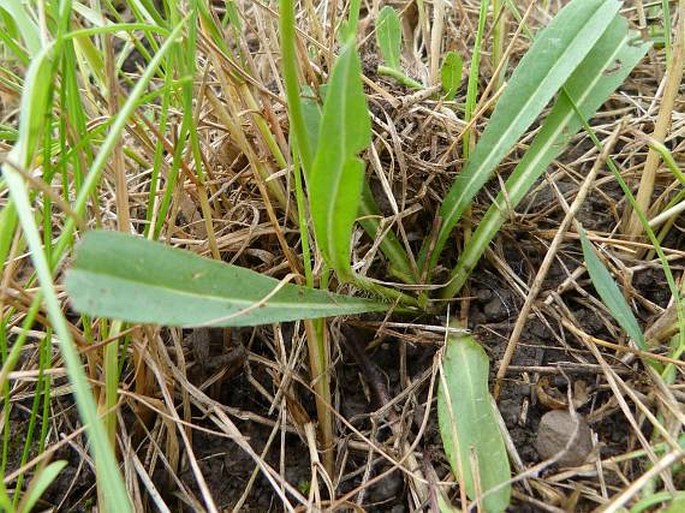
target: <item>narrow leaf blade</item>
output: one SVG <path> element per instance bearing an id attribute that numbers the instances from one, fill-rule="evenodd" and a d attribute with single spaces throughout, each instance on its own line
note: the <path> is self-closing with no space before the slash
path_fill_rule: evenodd
<path id="1" fill-rule="evenodd" d="M 29 489 L 29 493 L 26 497 L 24 505 L 24 511 L 33 511 L 33 509 L 45 492 L 55 480 L 59 474 L 67 465 L 67 461 L 63 460 L 59 460 L 51 463 L 41 470 L 34 478 Z"/>
<path id="2" fill-rule="evenodd" d="M 485 510 L 491 513 L 502 513 L 510 503 L 511 485 L 506 483 L 510 478 L 511 472 L 505 446 L 488 389 L 489 360 L 485 352 L 472 335 L 449 335 L 443 361 L 444 383 L 440 384 L 438 392 L 438 417 L 441 436 L 453 473 L 463 480 L 469 499 L 476 500 L 476 475 L 481 488 Z M 473 454 L 477 462 L 477 468 L 472 468 Z"/>
<path id="3" fill-rule="evenodd" d="M 141 323 L 151 323 L 174 326 L 244 326 L 385 310 L 387 305 L 362 299 L 342 296 L 315 289 L 286 284 L 279 289 L 279 281 L 240 267 L 202 258 L 190 252 L 167 247 L 159 243 L 115 232 L 95 231 L 87 234 L 77 248 L 76 259 L 66 278 L 66 288 L 75 308 L 82 313 Z"/>
<path id="4" fill-rule="evenodd" d="M 611 275 L 595 252 L 584 231 L 581 229 L 580 236 L 584 256 L 589 274 L 595 289 L 603 302 L 621 328 L 632 338 L 641 350 L 645 351 L 649 350 L 637 320 L 623 295 Z"/>
<path id="5" fill-rule="evenodd" d="M 564 89 L 528 150 L 505 183 L 506 194 L 500 193 L 479 224 L 476 231 L 465 247 L 451 275 L 450 283 L 443 292 L 443 297 L 453 297 L 462 287 L 481 256 L 502 225 L 510 216 L 511 212 L 520 202 L 553 160 L 560 154 L 583 124 L 574 109 L 573 102 L 587 121 L 620 85 L 649 49 L 650 43 L 632 44 L 636 33 L 628 30 L 626 19 L 616 15 L 611 25 L 565 84 Z"/>
<path id="6" fill-rule="evenodd" d="M 364 164 L 357 156 L 371 143 L 371 127 L 361 79 L 361 65 L 353 40 L 344 47 L 334 66 L 325 100 L 318 145 L 310 177 L 309 194 L 312 218 L 317 242 L 327 263 L 344 279 L 349 279 L 352 273 L 350 263 L 350 249 L 353 226 L 359 210 L 364 176 Z"/>
<path id="7" fill-rule="evenodd" d="M 442 221 L 437 234 L 436 243 L 431 255 L 427 254 L 428 246 L 424 245 L 420 259 L 420 267 L 424 267 L 428 257 L 429 269 L 433 268 L 452 230 L 477 193 L 489 179 L 493 171 L 562 85 L 591 49 L 617 13 L 621 4 L 615 0 L 575 0 L 564 8 L 538 36 L 515 70 L 495 109 L 492 116 L 467 165 L 461 172 L 450 189 L 439 211 Z"/>
<path id="8" fill-rule="evenodd" d="M 399 17 L 396 11 L 393 7 L 386 5 L 379 12 L 376 31 L 376 35 L 377 43 L 386 66 L 398 70 L 400 69 L 401 35 L 401 30 Z"/>

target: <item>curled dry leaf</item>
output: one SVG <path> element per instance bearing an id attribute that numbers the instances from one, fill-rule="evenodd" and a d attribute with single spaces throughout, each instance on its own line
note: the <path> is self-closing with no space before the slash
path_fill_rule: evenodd
<path id="1" fill-rule="evenodd" d="M 568 409 L 568 395 L 564 389 L 559 387 L 557 383 L 555 383 L 554 376 L 543 376 L 538 381 L 535 387 L 536 396 L 540 403 L 550 409 L 557 410 L 564 410 Z M 587 383 L 581 380 L 573 382 L 573 388 L 572 401 L 574 408 L 579 408 L 588 402 L 589 398 Z"/>

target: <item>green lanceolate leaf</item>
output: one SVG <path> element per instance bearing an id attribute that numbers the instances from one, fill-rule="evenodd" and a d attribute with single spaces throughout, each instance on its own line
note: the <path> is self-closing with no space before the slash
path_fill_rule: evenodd
<path id="1" fill-rule="evenodd" d="M 371 126 L 361 80 L 361 67 L 355 44 L 351 41 L 345 45 L 334 66 L 325 98 L 320 133 L 313 166 L 308 176 L 311 212 L 317 243 L 328 265 L 334 269 L 342 280 L 351 279 L 350 252 L 353 225 L 357 216 L 361 199 L 364 175 L 364 165 L 357 155 L 371 143 Z"/>
<path id="2" fill-rule="evenodd" d="M 580 231 L 580 237 L 587 269 L 594 287 L 602 301 L 621 328 L 628 334 L 641 350 L 645 351 L 649 350 L 642 331 L 629 305 L 611 275 L 595 252 L 584 231 Z"/>
<path id="3" fill-rule="evenodd" d="M 449 285 L 443 290 L 442 297 L 452 297 L 457 294 L 489 244 L 505 221 L 550 164 L 563 150 L 582 125 L 573 104 L 587 121 L 625 79 L 637 63 L 643 58 L 650 46 L 649 43 L 631 44 L 637 33 L 628 31 L 626 19 L 616 15 L 611 24 L 592 50 L 569 78 L 561 94 L 530 147 L 505 183 L 505 193 L 500 193 L 481 221 L 469 242 L 464 248 L 451 275 Z"/>
<path id="4" fill-rule="evenodd" d="M 398 70 L 400 70 L 401 35 L 402 36 L 399 17 L 397 13 L 393 7 L 386 5 L 380 10 L 377 22 L 376 35 L 377 43 L 386 66 Z"/>
<path id="5" fill-rule="evenodd" d="M 621 4 L 615 0 L 574 0 L 562 10 L 538 36 L 515 70 L 465 168 L 461 171 L 440 208 L 439 215 L 442 221 L 435 238 L 429 237 L 429 241 L 436 240 L 432 253 L 428 255 L 429 242 L 425 244 L 420 255 L 419 267 L 432 270 L 452 230 L 477 193 L 490 178 L 495 168 L 529 127 L 591 49 L 613 19 Z"/>
<path id="6" fill-rule="evenodd" d="M 453 472 L 464 484 L 468 498 L 476 501 L 477 489 L 476 483 L 480 483 L 482 503 L 488 513 L 499 513 L 504 511 L 509 504 L 511 493 L 511 485 L 505 483 L 512 477 L 505 446 L 488 389 L 489 361 L 485 352 L 472 336 L 460 334 L 448 336 L 443 363 L 444 382 L 440 384 L 438 392 L 438 413 L 439 427 L 446 454 Z"/>
<path id="7" fill-rule="evenodd" d="M 417 272 L 413 270 L 406 252 L 395 234 L 390 230 L 384 237 L 380 245 L 380 250 L 389 261 L 391 274 L 408 283 L 415 283 Z M 381 227 L 379 220 L 382 216 L 366 179 L 363 183 L 362 197 L 359 207 L 359 223 L 372 239 L 376 238 Z M 311 90 L 305 90 L 302 100 L 302 109 L 307 135 L 310 141 L 310 148 L 318 149 L 319 134 L 322 114 L 320 105 Z"/>
<path id="8" fill-rule="evenodd" d="M 462 79 L 463 65 L 463 60 L 460 55 L 455 52 L 451 51 L 446 54 L 441 67 L 441 83 L 444 96 L 446 100 L 450 101 L 454 99 Z"/>
<path id="9" fill-rule="evenodd" d="M 74 306 L 79 312 L 133 322 L 150 323 L 174 326 L 245 326 L 382 310 L 387 309 L 387 305 L 358 298 L 347 297 L 287 283 L 283 285 L 279 281 L 240 267 L 202 258 L 192 253 L 144 239 L 115 232 L 95 231 L 87 234 L 77 248 L 75 261 L 66 278 L 66 288 Z"/>

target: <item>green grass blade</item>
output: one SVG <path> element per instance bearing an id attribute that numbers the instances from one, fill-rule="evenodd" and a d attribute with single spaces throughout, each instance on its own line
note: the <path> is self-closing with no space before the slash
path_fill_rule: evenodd
<path id="1" fill-rule="evenodd" d="M 407 253 L 394 232 L 388 230 L 380 244 L 380 249 L 383 254 L 389 261 L 389 273 L 407 283 L 417 283 L 417 272 L 410 261 Z M 379 220 L 382 216 L 368 183 L 364 181 L 362 193 L 362 198 L 359 211 L 359 223 L 369 236 L 374 239 L 378 236 L 381 229 Z"/>
<path id="2" fill-rule="evenodd" d="M 400 66 L 401 36 L 402 38 L 399 16 L 393 7 L 386 5 L 380 10 L 377 21 L 376 32 L 376 40 L 382 56 L 387 67 L 399 70 Z"/>
<path id="3" fill-rule="evenodd" d="M 140 103 L 146 89 L 170 48 L 176 43 L 188 18 L 184 18 L 169 34 L 168 38 L 155 54 L 131 91 L 111 125 L 110 129 L 101 145 L 98 153 L 90 167 L 82 187 L 78 194 L 74 203 L 73 209 L 78 215 L 83 215 L 88 201 L 96 187 L 102 173 L 114 148 L 118 142 L 128 120 Z M 72 236 L 75 226 L 75 219 L 69 218 L 55 248 L 55 253 L 59 259 L 67 246 L 71 244 Z"/>
<path id="4" fill-rule="evenodd" d="M 281 52 L 284 82 L 286 91 L 289 120 L 293 132 L 297 140 L 297 147 L 300 153 L 302 165 L 306 175 L 310 172 L 314 156 L 315 149 L 311 147 L 310 140 L 308 136 L 300 93 L 300 84 L 298 74 L 298 59 L 296 37 L 295 4 L 288 0 L 279 0 L 279 24 L 281 43 Z"/>
<path id="5" fill-rule="evenodd" d="M 453 472 L 464 484 L 468 498 L 476 500 L 476 482 L 480 482 L 484 508 L 489 513 L 501 513 L 510 504 L 511 484 L 504 484 L 512 477 L 504 441 L 488 388 L 489 361 L 485 352 L 470 334 L 448 335 L 443 364 L 444 379 L 440 384 L 438 391 L 438 413 L 439 427 L 446 454 Z M 473 455 L 477 461 L 477 469 L 472 468 Z"/>
<path id="6" fill-rule="evenodd" d="M 364 165 L 357 155 L 371 143 L 371 127 L 361 79 L 361 66 L 355 43 L 351 40 L 343 49 L 337 59 L 332 72 L 324 104 L 319 141 L 313 165 L 308 177 L 310 207 L 317 242 L 328 265 L 336 271 L 341 279 L 351 280 L 352 273 L 350 259 L 352 230 L 359 211 L 364 177 Z"/>
<path id="7" fill-rule="evenodd" d="M 631 43 L 634 33 L 627 30 L 627 22 L 621 16 L 615 16 L 611 25 L 565 84 L 564 89 L 527 152 L 505 183 L 506 194 L 500 193 L 481 221 L 469 242 L 465 247 L 451 275 L 449 284 L 442 292 L 442 297 L 452 297 L 458 293 L 487 247 L 511 212 L 521 201 L 539 177 L 567 145 L 573 136 L 581 128 L 582 123 L 573 106 L 573 101 L 585 119 L 589 119 L 623 81 L 638 62 L 643 58 L 650 46 L 646 43 L 635 45 Z"/>
<path id="8" fill-rule="evenodd" d="M 584 231 L 581 229 L 580 236 L 584 256 L 589 274 L 593 284 L 602 301 L 621 328 L 628 334 L 641 350 L 645 351 L 649 350 L 642 331 L 629 305 L 610 274 L 595 252 Z"/>
<path id="9" fill-rule="evenodd" d="M 480 69 L 480 65 L 486 19 L 488 15 L 489 0 L 481 0 L 480 4 L 478 21 L 471 59 L 467 82 L 467 88 L 464 115 L 464 119 L 467 123 L 471 121 L 476 108 L 479 85 Z M 465 158 L 469 158 L 471 147 L 471 140 L 474 129 L 472 128 L 464 134 L 463 143 L 463 153 Z"/>
<path id="10" fill-rule="evenodd" d="M 32 94 L 23 94 L 21 100 L 21 122 L 19 126 L 19 138 L 10 155 L 10 162 L 18 165 L 25 169 L 29 168 L 42 137 L 45 120 L 45 114 L 48 108 L 48 102 L 52 85 L 52 63 L 53 47 L 49 46 L 38 52 L 31 62 L 25 81 L 25 90 L 30 89 Z"/>
<path id="11" fill-rule="evenodd" d="M 41 292 L 50 322 L 55 330 L 73 389 L 81 419 L 87 427 L 96 465 L 97 477 L 108 485 L 108 492 L 105 500 L 109 508 L 116 506 L 123 513 L 130 511 L 127 492 L 118 470 L 116 457 L 104 434 L 81 362 L 62 311 L 54 285 L 51 269 L 34 216 L 33 208 L 24 179 L 11 165 L 4 165 L 2 170 L 31 254 L 32 261 L 41 285 Z M 8 155 L 8 161 L 28 169 L 37 150 L 46 120 L 50 90 L 53 84 L 52 69 L 55 50 L 60 45 L 50 45 L 39 52 L 33 58 L 22 92 L 19 139 Z"/>
<path id="12" fill-rule="evenodd" d="M 60 460 L 51 463 L 39 472 L 34 478 L 28 491 L 28 494 L 25 499 L 22 510 L 28 512 L 33 511 L 33 508 L 48 488 L 55 480 L 61 471 L 66 467 L 68 462 L 64 460 Z"/>
<path id="13" fill-rule="evenodd" d="M 37 24 L 29 15 L 26 10 L 29 4 L 25 4 L 17 0 L 5 0 L 0 7 L 7 11 L 19 30 L 22 36 L 30 57 L 34 57 L 41 49 L 41 42 L 40 31 Z"/>
<path id="14" fill-rule="evenodd" d="M 167 247 L 159 243 L 116 232 L 94 231 L 87 234 L 77 248 L 74 266 L 67 272 L 66 288 L 76 309 L 83 313 L 134 322 L 179 326 L 244 326 L 385 310 L 389 305 L 358 298 L 342 296 L 315 289 L 286 284 L 244 268 L 202 258 L 189 252 Z"/>
<path id="15" fill-rule="evenodd" d="M 428 243 L 424 244 L 420 257 L 420 268 L 433 269 L 442 250 L 454 227 L 477 193 L 491 176 L 492 172 L 584 58 L 612 21 L 620 6 L 616 0 L 574 0 L 562 10 L 538 36 L 515 70 L 483 134 L 464 169 L 460 173 L 444 200 L 439 212 L 442 221 L 438 231 L 434 250 L 428 255 Z"/>

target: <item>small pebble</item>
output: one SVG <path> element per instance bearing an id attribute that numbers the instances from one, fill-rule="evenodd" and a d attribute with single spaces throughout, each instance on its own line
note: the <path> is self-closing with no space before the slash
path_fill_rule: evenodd
<path id="1" fill-rule="evenodd" d="M 567 450 L 556 463 L 563 467 L 570 467 L 582 465 L 586 461 L 592 450 L 592 442 L 591 429 L 585 420 L 580 414 L 576 414 L 575 418 L 568 411 L 554 410 L 545 414 L 541 419 L 537 435 L 536 448 L 541 458 L 548 459 L 554 457 L 565 449 L 578 424 L 576 436 Z"/>

